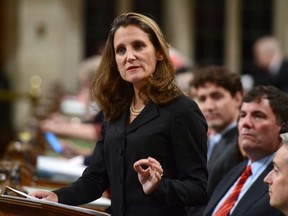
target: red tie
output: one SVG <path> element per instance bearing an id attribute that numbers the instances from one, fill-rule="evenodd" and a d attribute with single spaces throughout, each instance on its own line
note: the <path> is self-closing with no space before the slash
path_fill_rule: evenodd
<path id="1" fill-rule="evenodd" d="M 215 214 L 215 216 L 228 216 L 231 209 L 237 200 L 241 190 L 247 179 L 252 173 L 251 169 L 251 165 L 248 165 L 241 175 L 238 182 L 235 187 L 231 193 L 219 208 Z"/>

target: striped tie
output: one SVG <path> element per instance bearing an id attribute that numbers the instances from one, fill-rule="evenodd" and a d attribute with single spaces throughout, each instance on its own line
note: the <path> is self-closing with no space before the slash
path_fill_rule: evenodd
<path id="1" fill-rule="evenodd" d="M 228 216 L 231 209 L 237 200 L 241 190 L 247 179 L 252 173 L 251 169 L 251 165 L 247 166 L 243 173 L 241 175 L 238 182 L 235 187 L 231 193 L 219 208 L 215 214 L 215 216 Z"/>

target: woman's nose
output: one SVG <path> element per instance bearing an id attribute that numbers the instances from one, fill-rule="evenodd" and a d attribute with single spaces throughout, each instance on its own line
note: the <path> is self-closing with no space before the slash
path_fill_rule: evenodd
<path id="1" fill-rule="evenodd" d="M 129 50 L 128 52 L 127 50 L 127 61 L 131 61 L 135 60 L 135 56 L 133 51 Z"/>

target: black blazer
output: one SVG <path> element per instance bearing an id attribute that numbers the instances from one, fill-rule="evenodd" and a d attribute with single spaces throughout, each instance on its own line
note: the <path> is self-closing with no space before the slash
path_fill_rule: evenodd
<path id="1" fill-rule="evenodd" d="M 241 199 L 235 208 L 231 216 L 285 216 L 280 211 L 270 206 L 269 201 L 268 187 L 263 181 L 266 175 L 270 172 L 273 167 L 272 161 L 268 166 L 253 184 Z M 215 190 L 204 212 L 203 216 L 211 216 L 216 206 L 232 185 L 239 177 L 247 165 L 247 161 L 244 161 L 238 165 L 229 172 L 218 185 Z"/>
<path id="2" fill-rule="evenodd" d="M 207 177 L 206 158 L 207 150 L 206 146 L 207 136 L 207 126 L 203 116 L 195 102 L 189 99 L 185 96 L 181 96 L 173 102 L 164 106 L 158 106 L 152 102 L 149 102 L 144 109 L 131 124 L 127 126 L 127 121 L 129 113 L 129 107 L 125 110 L 120 118 L 115 123 L 109 123 L 105 122 L 103 126 L 103 139 L 97 143 L 90 166 L 86 169 L 81 177 L 69 187 L 55 191 L 59 198 L 59 202 L 68 204 L 77 205 L 89 202 L 101 196 L 104 190 L 111 186 L 112 197 L 111 200 L 111 207 L 112 215 L 117 216 L 148 216 L 176 216 L 187 215 L 185 211 L 185 206 L 201 204 L 206 201 L 207 195 L 206 191 Z M 134 162 L 140 159 L 149 157 L 150 156 L 156 158 L 162 165 L 164 172 L 162 179 L 155 192 L 148 197 L 144 194 L 136 172 L 134 171 L 133 166 Z"/>

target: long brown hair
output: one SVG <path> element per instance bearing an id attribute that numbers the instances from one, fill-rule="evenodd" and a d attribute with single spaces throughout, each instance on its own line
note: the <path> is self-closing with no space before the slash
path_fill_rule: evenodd
<path id="1" fill-rule="evenodd" d="M 113 23 L 110 31 L 96 76 L 93 83 L 93 95 L 98 104 L 103 111 L 104 116 L 106 120 L 112 121 L 118 118 L 125 107 L 130 105 L 134 94 L 133 85 L 130 83 L 122 79 L 118 70 L 115 58 L 114 45 L 114 37 L 117 30 L 121 27 L 126 27 L 129 25 L 137 26 L 147 34 L 155 49 L 163 55 L 163 60 L 157 63 L 155 71 L 147 83 L 141 88 L 140 93 L 141 98 L 147 102 L 150 100 L 159 105 L 168 103 L 182 93 L 174 81 L 174 70 L 172 62 L 169 56 L 169 46 L 164 37 L 158 25 L 150 18 L 144 15 L 136 13 L 124 13 L 116 18 Z"/>

